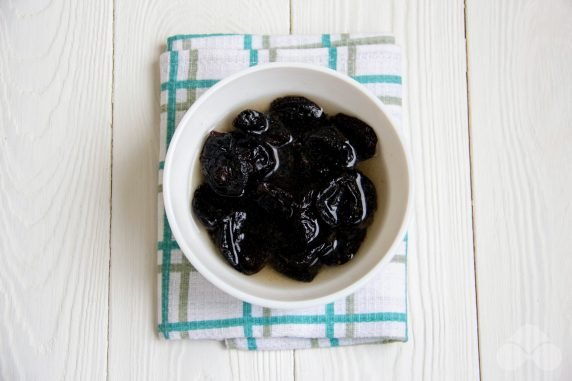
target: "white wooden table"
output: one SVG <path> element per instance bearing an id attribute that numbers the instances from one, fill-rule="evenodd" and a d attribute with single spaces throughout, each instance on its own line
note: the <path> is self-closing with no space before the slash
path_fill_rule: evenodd
<path id="1" fill-rule="evenodd" d="M 26 1 L 0 0 L 0 380 L 378 380 L 382 379 L 425 380 L 510 380 L 572 379 L 572 11 L 571 0 L 252 0 Z M 262 33 L 312 33 L 351 31 L 392 31 L 405 51 L 405 121 L 410 131 L 416 180 L 415 215 L 408 268 L 410 336 L 409 343 L 313 350 L 254 353 L 225 350 L 219 343 L 160 340 L 155 332 L 156 303 L 156 198 L 159 108 L 158 56 L 168 35 L 178 33 L 239 32 Z"/>

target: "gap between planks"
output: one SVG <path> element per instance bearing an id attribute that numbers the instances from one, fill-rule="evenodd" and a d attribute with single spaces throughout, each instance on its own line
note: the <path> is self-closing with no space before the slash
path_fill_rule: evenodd
<path id="1" fill-rule="evenodd" d="M 468 19 L 467 10 L 467 0 L 463 0 L 464 24 L 466 71 L 465 76 L 467 97 L 466 95 L 467 107 L 467 134 L 468 142 L 469 164 L 469 173 L 471 209 L 472 238 L 472 242 L 474 277 L 475 307 L 476 331 L 477 355 L 477 359 L 479 379 L 482 380 L 482 373 L 480 351 L 479 315 L 478 300 L 478 293 L 476 248 L 474 199 L 473 196 L 474 192 L 473 169 L 473 161 L 471 117 L 469 78 L 469 73 L 470 69 L 469 64 L 469 52 L 467 30 Z"/>
<path id="2" fill-rule="evenodd" d="M 115 23 L 115 11 L 116 5 L 115 0 L 112 0 L 111 19 L 111 77 L 110 106 L 111 110 L 110 135 L 110 145 L 109 163 L 110 167 L 109 174 L 110 178 L 109 185 L 109 239 L 108 243 L 109 247 L 108 266 L 108 294 L 107 317 L 107 329 L 106 362 L 106 381 L 109 381 L 110 375 L 110 358 L 111 326 L 111 286 L 112 278 L 111 274 L 112 258 L 112 232 L 113 210 L 113 174 L 114 130 L 114 119 L 115 115 L 114 110 L 115 90 L 115 36 L 116 32 Z"/>

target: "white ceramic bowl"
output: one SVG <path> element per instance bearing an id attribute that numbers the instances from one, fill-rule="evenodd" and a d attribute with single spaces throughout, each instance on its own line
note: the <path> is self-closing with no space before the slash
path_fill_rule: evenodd
<path id="1" fill-rule="evenodd" d="M 404 235 L 412 201 L 412 180 L 410 160 L 401 137 L 380 101 L 359 83 L 332 70 L 311 65 L 275 63 L 253 67 L 220 81 L 201 96 L 186 113 L 177 128 L 167 153 L 164 170 L 163 191 L 166 213 L 174 236 L 186 257 L 203 276 L 220 289 L 242 300 L 265 307 L 291 309 L 327 303 L 351 294 L 376 274 L 392 257 L 395 249 Z M 245 108 L 255 108 L 266 112 L 272 99 L 285 95 L 303 95 L 318 103 L 330 114 L 341 112 L 358 117 L 373 127 L 379 139 L 379 153 L 358 167 L 375 183 L 378 195 L 378 208 L 365 240 L 354 259 L 344 265 L 335 267 L 323 267 L 317 277 L 310 283 L 295 281 L 277 273 L 268 266 L 256 275 L 245 276 L 227 264 L 190 208 L 193 192 L 203 180 L 200 169 L 199 156 L 208 132 L 214 129 L 228 129 L 235 115 Z"/>

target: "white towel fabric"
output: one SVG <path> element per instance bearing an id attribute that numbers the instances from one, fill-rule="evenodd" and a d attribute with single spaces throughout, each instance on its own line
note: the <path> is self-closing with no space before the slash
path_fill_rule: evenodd
<path id="1" fill-rule="evenodd" d="M 224 35 L 179 35 L 168 38 L 167 49 L 160 57 L 161 86 L 160 161 L 158 210 L 159 222 L 158 258 L 159 262 L 159 331 L 165 339 L 185 338 L 223 340 L 229 348 L 256 350 L 294 349 L 407 340 L 406 256 L 407 252 L 407 235 L 398 248 L 394 259 L 371 282 L 351 296 L 324 306 L 290 311 L 264 308 L 238 300 L 219 290 L 203 278 L 186 259 L 172 236 L 164 211 L 162 197 L 162 169 L 166 151 L 174 130 L 185 112 L 200 95 L 220 79 L 251 66 L 269 62 L 303 62 L 329 67 L 347 75 L 360 82 L 387 105 L 394 119 L 400 124 L 402 91 L 400 49 L 394 43 L 393 36 L 354 34 L 304 36 Z"/>

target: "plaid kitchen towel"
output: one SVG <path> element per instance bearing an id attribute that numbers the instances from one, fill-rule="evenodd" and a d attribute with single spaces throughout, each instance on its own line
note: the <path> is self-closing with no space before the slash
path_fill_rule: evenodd
<path id="1" fill-rule="evenodd" d="M 162 172 L 166 151 L 175 129 L 184 114 L 197 98 L 215 83 L 229 75 L 251 66 L 271 62 L 304 62 L 328 67 L 348 75 L 364 85 L 388 106 L 389 111 L 400 126 L 402 96 L 400 48 L 395 45 L 393 36 L 354 34 L 332 34 L 301 36 L 289 35 L 282 36 L 220 34 L 205 35 L 176 35 L 168 39 L 166 51 L 160 57 L 161 98 L 160 147 L 158 215 L 159 331 L 166 340 L 183 338 L 221 340 L 230 348 L 255 350 L 294 349 L 407 340 L 406 256 L 407 252 L 407 236 L 402 242 L 394 259 L 366 286 L 347 298 L 322 306 L 297 310 L 281 310 L 264 308 L 238 300 L 217 289 L 199 274 L 187 260 L 174 240 L 163 207 L 162 190 Z"/>

